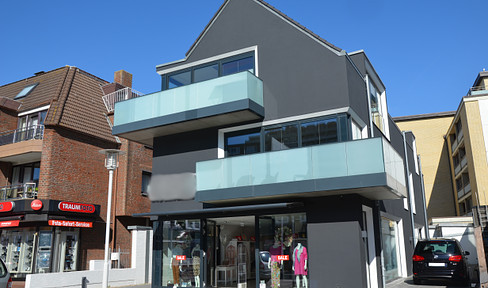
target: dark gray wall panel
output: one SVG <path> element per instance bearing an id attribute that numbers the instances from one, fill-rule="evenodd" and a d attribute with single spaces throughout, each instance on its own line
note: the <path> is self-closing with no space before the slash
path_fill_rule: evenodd
<path id="1" fill-rule="evenodd" d="M 309 261 L 310 285 L 311 288 L 337 287 L 363 287 L 366 282 L 365 252 L 363 247 L 360 225 L 356 222 L 337 222 L 333 223 L 307 224 Z"/>
<path id="2" fill-rule="evenodd" d="M 362 77 L 356 70 L 353 65 L 350 61 L 346 61 L 349 97 L 350 97 L 350 106 L 358 115 L 365 123 L 369 123 L 369 113 L 368 104 L 369 98 L 367 94 L 367 90 L 365 81 Z"/>
<path id="3" fill-rule="evenodd" d="M 269 120 L 319 111 L 323 110 L 349 106 L 349 97 L 347 87 L 347 76 L 344 56 L 338 56 L 299 30 L 285 22 L 277 16 L 253 1 L 230 1 L 226 7 L 207 32 L 186 62 L 191 62 L 228 52 L 252 46 L 258 44 L 259 77 L 263 80 L 264 88 L 265 120 Z"/>
<path id="4" fill-rule="evenodd" d="M 366 71 L 365 64 L 366 58 L 364 53 L 357 53 L 359 54 L 349 55 L 349 56 L 351 60 L 355 63 L 355 65 L 358 69 L 363 75 L 366 75 Z"/>

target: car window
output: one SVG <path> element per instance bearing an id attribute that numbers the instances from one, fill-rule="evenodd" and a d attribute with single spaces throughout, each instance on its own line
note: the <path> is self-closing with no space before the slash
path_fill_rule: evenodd
<path id="1" fill-rule="evenodd" d="M 417 250 L 417 254 L 427 254 L 431 253 L 442 254 L 460 254 L 459 248 L 457 246 L 455 242 L 437 241 L 433 241 L 431 242 L 419 242 L 418 245 Z"/>

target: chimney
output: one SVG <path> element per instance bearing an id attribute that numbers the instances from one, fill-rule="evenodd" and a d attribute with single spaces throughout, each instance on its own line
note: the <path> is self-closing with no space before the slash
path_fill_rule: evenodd
<path id="1" fill-rule="evenodd" d="M 114 82 L 124 85 L 124 86 L 132 88 L 132 74 L 124 70 L 121 70 L 114 72 Z"/>

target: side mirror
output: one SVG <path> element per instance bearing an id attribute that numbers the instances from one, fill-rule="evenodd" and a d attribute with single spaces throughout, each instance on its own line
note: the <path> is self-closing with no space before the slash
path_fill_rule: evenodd
<path id="1" fill-rule="evenodd" d="M 469 251 L 465 251 L 464 254 L 464 255 L 468 256 L 466 255 L 470 255 L 470 252 Z"/>

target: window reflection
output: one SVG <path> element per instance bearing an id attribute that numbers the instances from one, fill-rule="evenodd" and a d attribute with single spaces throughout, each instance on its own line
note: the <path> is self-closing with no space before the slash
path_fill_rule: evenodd
<path id="1" fill-rule="evenodd" d="M 226 137 L 226 146 L 227 156 L 243 155 L 247 154 L 251 154 L 260 152 L 260 130 L 246 130 L 243 135 L 239 134 L 234 136 L 230 136 Z"/>
<path id="2" fill-rule="evenodd" d="M 191 84 L 191 71 L 188 71 L 181 73 L 170 76 L 168 82 L 169 80 L 169 84 L 168 86 L 170 89 L 173 88 L 179 87 L 184 85 L 188 85 Z"/>
<path id="3" fill-rule="evenodd" d="M 254 71 L 254 64 L 253 57 L 248 57 L 246 58 L 240 59 L 232 61 L 225 63 L 222 64 L 222 76 L 236 73 L 246 71 L 250 71 L 252 74 Z"/>
<path id="4" fill-rule="evenodd" d="M 211 65 L 200 68 L 194 70 L 194 83 L 208 80 L 219 77 L 219 68 L 218 64 L 213 64 L 215 65 Z"/>
<path id="5" fill-rule="evenodd" d="M 293 122 L 273 126 L 233 132 L 225 134 L 225 148 L 227 156 L 243 155 L 248 154 L 271 151 L 276 151 L 294 148 L 304 147 L 344 141 L 348 141 L 352 136 L 351 125 L 353 125 L 346 114 L 326 118 Z"/>

